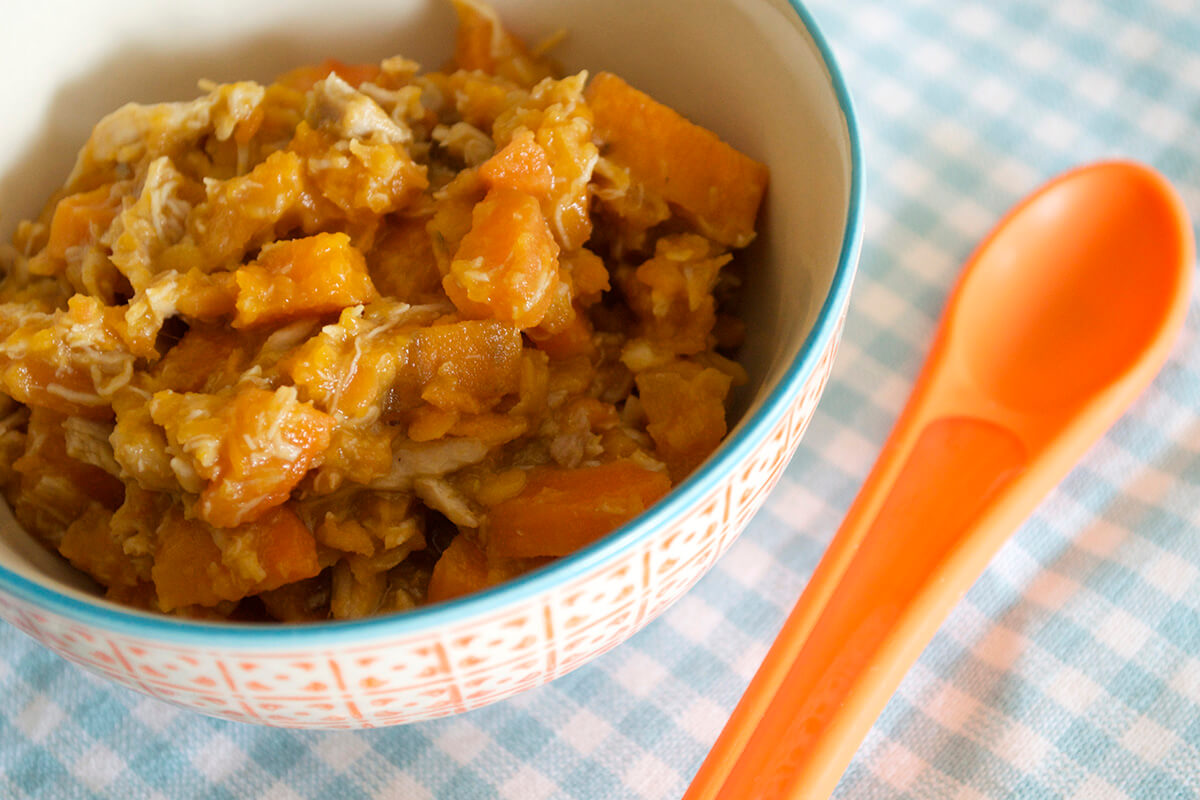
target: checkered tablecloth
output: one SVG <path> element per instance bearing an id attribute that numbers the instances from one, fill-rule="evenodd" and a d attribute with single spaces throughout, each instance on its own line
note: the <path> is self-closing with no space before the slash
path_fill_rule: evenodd
<path id="1" fill-rule="evenodd" d="M 765 508 L 728 555 L 688 596 L 629 643 L 551 685 L 468 715 L 405 728 L 343 733 L 275 731 L 205 718 L 103 683 L 0 624 L 0 797 L 351 798 L 670 799 L 680 796 L 740 695 L 863 479 L 909 390 L 957 268 L 1002 211 L 1043 180 L 1075 164 L 1105 156 L 1135 157 L 1155 165 L 1177 184 L 1194 215 L 1200 211 L 1200 0 L 813 0 L 811 8 L 831 39 L 858 105 L 868 166 L 867 231 L 862 263 L 833 377 L 797 456 Z M 1194 308 L 1184 337 L 1158 381 L 1013 538 L 947 620 L 874 727 L 836 792 L 838 798 L 1179 798 L 1200 796 L 1200 317 Z"/>

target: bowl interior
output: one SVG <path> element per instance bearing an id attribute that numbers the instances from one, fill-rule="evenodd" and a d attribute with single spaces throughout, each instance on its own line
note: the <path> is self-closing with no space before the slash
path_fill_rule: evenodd
<path id="1" fill-rule="evenodd" d="M 707 4 L 699 14 L 692 0 L 495 0 L 503 21 L 531 44 L 561 29 L 569 34 L 555 52 L 566 69 L 611 70 L 770 166 L 771 180 L 758 240 L 742 256 L 747 277 L 742 312 L 749 329 L 741 360 L 752 376 L 733 409 L 741 428 L 754 418 L 801 350 L 830 291 L 848 230 L 852 161 L 850 133 L 821 53 L 787 0 L 732 0 Z M 32 215 L 65 177 L 95 121 L 123 103 L 187 99 L 196 95 L 196 79 L 268 81 L 284 69 L 332 56 L 347 61 L 374 61 L 393 54 L 409 55 L 430 69 L 442 66 L 451 51 L 455 16 L 443 0 L 278 0 L 248 3 L 239 0 L 163 3 L 153 0 L 114 0 L 100 5 L 50 1 L 11 8 L 10 29 L 23 32 L 12 45 L 0 50 L 0 65 L 23 78 L 5 83 L 0 95 L 11 112 L 0 130 L 0 232 L 6 240 L 18 220 Z M 79 598 L 92 597 L 90 582 L 18 529 L 5 508 L 0 509 L 0 567 Z"/>

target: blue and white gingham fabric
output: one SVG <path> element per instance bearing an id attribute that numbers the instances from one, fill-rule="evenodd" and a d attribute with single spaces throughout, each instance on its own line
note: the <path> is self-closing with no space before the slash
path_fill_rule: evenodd
<path id="1" fill-rule="evenodd" d="M 405 728 L 343 733 L 272 731 L 209 719 L 107 685 L 0 624 L 0 797 L 144 798 L 509 798 L 516 800 L 680 797 L 836 528 L 907 395 L 958 267 L 1000 214 L 1027 191 L 1065 168 L 1103 156 L 1127 156 L 1151 162 L 1175 182 L 1195 216 L 1200 210 L 1200 2 L 1196 0 L 815 0 L 810 4 L 842 63 L 860 112 L 868 170 L 867 235 L 859 276 L 834 374 L 801 449 L 763 511 L 732 550 L 688 596 L 629 643 L 550 686 L 464 716 Z M 948 619 L 876 724 L 836 792 L 838 798 L 1184 798 L 1200 796 L 1200 316 L 1194 308 L 1183 340 L 1157 382 L 1014 537 Z"/>

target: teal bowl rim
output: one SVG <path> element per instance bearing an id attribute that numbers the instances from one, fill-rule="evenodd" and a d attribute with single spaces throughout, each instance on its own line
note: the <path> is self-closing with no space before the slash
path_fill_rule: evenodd
<path id="1" fill-rule="evenodd" d="M 341 622 L 277 625 L 193 621 L 87 602 L 39 584 L 0 565 L 0 590 L 56 615 L 110 631 L 167 643 L 219 647 L 239 646 L 272 649 L 302 645 L 312 648 L 414 636 L 447 630 L 467 620 L 493 616 L 501 609 L 558 587 L 595 569 L 693 507 L 768 435 L 806 384 L 827 344 L 835 335 L 842 309 L 846 306 L 862 245 L 864 180 L 860 136 L 852 100 L 830 46 L 809 11 L 797 0 L 788 0 L 821 55 L 847 126 L 851 161 L 850 191 L 844 240 L 831 286 L 814 326 L 795 359 L 757 413 L 747 419 L 706 462 L 659 503 L 632 522 L 578 552 L 518 578 L 465 597 L 403 613 Z"/>

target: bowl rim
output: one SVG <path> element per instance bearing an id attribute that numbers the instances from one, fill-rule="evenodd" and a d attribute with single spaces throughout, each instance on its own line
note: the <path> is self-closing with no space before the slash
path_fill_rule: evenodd
<path id="1" fill-rule="evenodd" d="M 669 520 L 680 516 L 717 486 L 729 467 L 746 457 L 778 423 L 815 369 L 818 360 L 835 334 L 848 298 L 861 251 L 864 225 L 864 168 L 857 117 L 845 79 L 824 34 L 801 0 L 787 0 L 814 44 L 826 70 L 847 129 L 850 157 L 850 187 L 842 247 L 830 287 L 814 325 L 793 360 L 759 409 L 722 443 L 718 451 L 655 506 L 591 545 L 517 578 L 463 597 L 401 613 L 343 621 L 265 624 L 191 620 L 87 601 L 42 584 L 0 565 L 0 590 L 64 618 L 117 633 L 181 645 L 246 646 L 270 650 L 302 644 L 310 647 L 416 636 L 442 631 L 468 620 L 490 617 L 598 568 L 622 550 L 649 537 Z"/>

